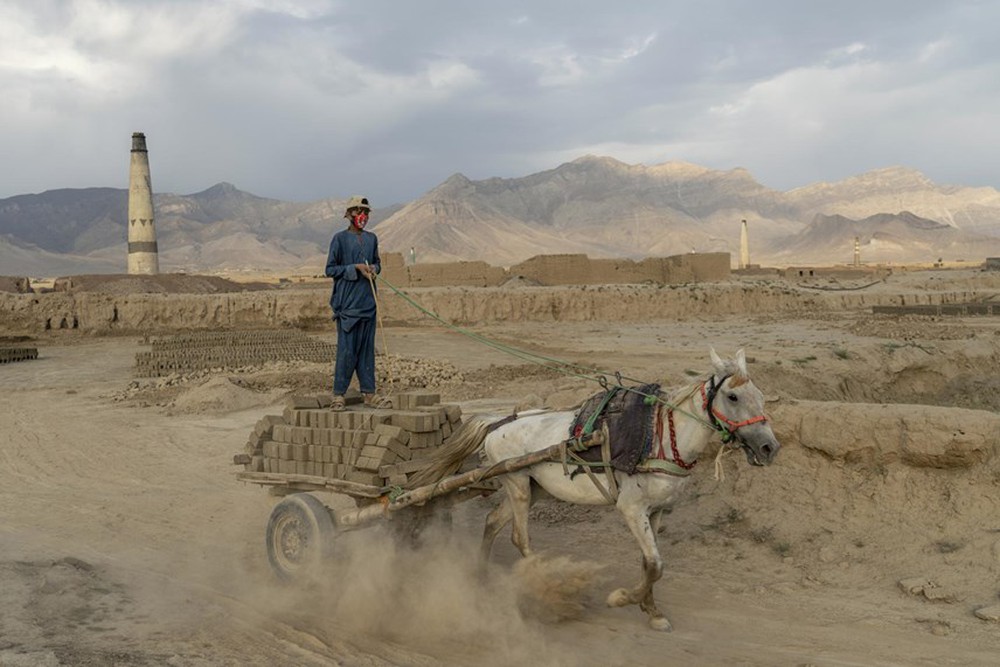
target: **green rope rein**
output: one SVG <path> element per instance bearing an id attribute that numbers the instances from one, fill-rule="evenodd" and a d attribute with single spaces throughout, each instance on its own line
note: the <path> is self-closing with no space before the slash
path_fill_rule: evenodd
<path id="1" fill-rule="evenodd" d="M 622 379 L 638 383 L 642 381 L 615 373 L 605 372 L 563 360 L 531 352 L 496 341 L 449 322 L 436 313 L 426 308 L 381 275 L 377 275 L 377 281 L 384 284 L 411 306 L 446 327 L 480 343 L 497 350 L 550 369 L 565 375 L 596 382 L 608 392 L 609 388 L 607 376 L 612 374 L 620 384 L 616 388 L 643 396 L 645 405 L 660 403 L 701 423 L 702 425 L 716 430 L 712 422 L 685 410 L 658 395 L 639 391 L 634 388 L 621 385 Z"/>

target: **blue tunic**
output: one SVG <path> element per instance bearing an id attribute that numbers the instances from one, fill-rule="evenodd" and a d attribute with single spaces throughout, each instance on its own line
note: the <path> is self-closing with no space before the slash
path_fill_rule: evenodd
<path id="1" fill-rule="evenodd" d="M 360 319 L 370 319 L 375 316 L 376 302 L 369 280 L 358 273 L 355 265 L 367 263 L 374 269 L 376 273 L 380 273 L 380 262 L 377 237 L 371 232 L 363 231 L 359 234 L 348 228 L 334 235 L 330 244 L 325 275 L 334 279 L 333 288 L 330 303 L 333 313 L 333 319 L 338 320 L 345 331 L 351 331 Z"/>
<path id="2" fill-rule="evenodd" d="M 367 263 L 376 273 L 380 273 L 380 262 L 377 239 L 373 233 L 365 231 L 358 233 L 349 229 L 336 233 L 331 241 L 325 275 L 334 279 L 330 303 L 337 326 L 338 337 L 333 392 L 339 396 L 345 393 L 353 376 L 357 373 L 361 392 L 375 393 L 375 327 L 376 303 L 372 283 L 359 273 L 355 265 Z"/>

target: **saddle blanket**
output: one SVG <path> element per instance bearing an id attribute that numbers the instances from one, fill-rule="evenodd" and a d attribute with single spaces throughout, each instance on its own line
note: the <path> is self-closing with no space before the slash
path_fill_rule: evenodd
<path id="1" fill-rule="evenodd" d="M 629 388 L 615 387 L 594 395 L 581 406 L 570 428 L 570 438 L 585 435 L 586 425 L 593 415 L 604 404 L 604 408 L 594 419 L 592 431 L 599 431 L 606 422 L 610 438 L 610 464 L 614 469 L 630 474 L 635 474 L 638 465 L 651 452 L 655 429 L 655 410 L 659 403 L 647 404 L 646 397 L 657 393 L 661 385 L 653 383 Z M 598 463 L 602 461 L 601 447 L 595 446 L 577 454 L 585 461 Z"/>

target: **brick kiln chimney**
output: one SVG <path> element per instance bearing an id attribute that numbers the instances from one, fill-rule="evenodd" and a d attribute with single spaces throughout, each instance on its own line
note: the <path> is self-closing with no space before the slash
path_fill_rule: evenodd
<path id="1" fill-rule="evenodd" d="M 145 134 L 136 131 L 132 136 L 132 142 L 129 177 L 128 220 L 128 255 L 127 274 L 149 274 L 154 275 L 159 273 L 158 258 L 158 251 L 154 221 L 151 180 Z"/>

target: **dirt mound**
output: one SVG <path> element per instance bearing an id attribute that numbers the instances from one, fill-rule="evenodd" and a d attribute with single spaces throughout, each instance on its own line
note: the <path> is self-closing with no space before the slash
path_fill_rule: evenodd
<path id="1" fill-rule="evenodd" d="M 118 295 L 145 293 L 194 294 L 207 294 L 256 291 L 274 289 L 274 286 L 263 283 L 240 283 L 216 276 L 179 274 L 138 275 L 120 274 L 103 275 L 92 274 L 58 278 L 55 282 L 55 291 L 80 293 L 84 292 Z"/>

